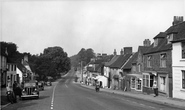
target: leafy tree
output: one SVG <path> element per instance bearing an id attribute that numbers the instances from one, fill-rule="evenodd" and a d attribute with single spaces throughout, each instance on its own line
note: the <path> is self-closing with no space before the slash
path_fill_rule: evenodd
<path id="1" fill-rule="evenodd" d="M 8 42 L 0 42 L 1 50 L 1 54 L 6 55 L 8 59 L 8 62 L 16 62 L 20 61 L 20 60 L 23 55 L 23 54 L 18 52 L 17 49 L 18 48 L 16 44 L 11 42 L 7 43 Z"/>
<path id="2" fill-rule="evenodd" d="M 90 49 L 86 49 L 82 48 L 78 53 L 78 54 L 71 57 L 70 56 L 72 66 L 75 67 L 81 66 L 80 65 L 81 60 L 82 62 L 82 64 L 83 66 L 90 62 L 91 58 L 94 58 L 95 56 L 93 49 L 89 48 Z"/>
<path id="3" fill-rule="evenodd" d="M 65 73 L 71 69 L 70 59 L 68 57 L 66 52 L 64 52 L 62 48 L 57 46 L 55 47 L 49 47 L 45 49 L 44 50 L 43 54 L 40 54 L 40 55 L 36 62 L 35 69 L 36 67 L 36 72 L 39 73 L 40 78 L 45 78 L 47 76 L 55 77 L 60 75 L 61 73 Z"/>

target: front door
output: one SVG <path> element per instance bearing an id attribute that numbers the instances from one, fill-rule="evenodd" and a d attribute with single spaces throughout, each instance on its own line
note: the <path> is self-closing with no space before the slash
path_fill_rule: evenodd
<path id="1" fill-rule="evenodd" d="M 166 78 L 164 76 L 160 76 L 160 91 L 165 92 L 166 92 L 166 80 L 165 82 Z"/>

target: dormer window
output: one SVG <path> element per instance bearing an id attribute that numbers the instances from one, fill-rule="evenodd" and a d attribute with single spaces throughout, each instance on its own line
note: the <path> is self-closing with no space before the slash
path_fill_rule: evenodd
<path id="1" fill-rule="evenodd" d="M 155 48 L 158 44 L 158 39 L 154 39 L 154 46 Z"/>
<path id="2" fill-rule="evenodd" d="M 173 38 L 174 34 L 172 33 L 168 35 L 167 38 L 168 44 L 172 42 L 170 41 L 173 41 Z"/>

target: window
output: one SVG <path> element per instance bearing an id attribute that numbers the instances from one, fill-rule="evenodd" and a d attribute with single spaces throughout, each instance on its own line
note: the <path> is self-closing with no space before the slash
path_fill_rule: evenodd
<path id="1" fill-rule="evenodd" d="M 185 42 L 182 42 L 182 58 L 185 59 Z"/>
<path id="2" fill-rule="evenodd" d="M 136 81 L 136 88 L 137 90 L 141 90 L 141 81 L 142 80 L 138 79 Z"/>
<path id="3" fill-rule="evenodd" d="M 147 74 L 143 74 L 143 86 L 146 87 L 152 87 L 153 85 L 154 76 L 152 75 Z"/>
<path id="4" fill-rule="evenodd" d="M 173 32 L 171 35 L 170 33 L 167 37 L 168 44 L 171 43 L 172 39 L 173 41 Z"/>
<path id="5" fill-rule="evenodd" d="M 135 78 L 132 77 L 131 80 L 131 88 L 135 88 Z"/>
<path id="6" fill-rule="evenodd" d="M 148 56 L 147 59 L 147 67 L 151 67 L 151 61 L 152 57 L 150 56 Z"/>
<path id="7" fill-rule="evenodd" d="M 162 54 L 160 56 L 160 67 L 165 68 L 166 68 L 166 53 Z"/>
<path id="8" fill-rule="evenodd" d="M 185 70 L 183 70 L 182 73 L 182 89 L 185 89 Z"/>
<path id="9" fill-rule="evenodd" d="M 16 71 L 16 65 L 14 65 L 14 71 Z"/>
<path id="10" fill-rule="evenodd" d="M 141 64 L 139 64 L 138 67 L 138 72 L 141 72 Z"/>
<path id="11" fill-rule="evenodd" d="M 155 48 L 158 44 L 158 39 L 155 39 L 154 42 L 154 46 Z"/>

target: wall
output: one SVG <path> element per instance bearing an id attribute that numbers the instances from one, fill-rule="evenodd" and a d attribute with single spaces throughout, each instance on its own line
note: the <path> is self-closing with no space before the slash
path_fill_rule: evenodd
<path id="1" fill-rule="evenodd" d="M 181 43 L 173 43 L 173 47 L 172 56 L 173 60 L 172 58 L 173 65 L 172 63 L 173 71 L 173 98 L 185 99 L 185 90 L 183 89 L 182 88 L 182 70 L 185 70 L 185 59 L 182 59 L 181 56 L 182 55 L 181 52 Z"/>

